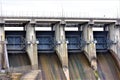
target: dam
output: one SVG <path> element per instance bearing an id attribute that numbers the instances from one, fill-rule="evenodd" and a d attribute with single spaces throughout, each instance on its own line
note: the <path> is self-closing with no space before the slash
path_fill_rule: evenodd
<path id="1" fill-rule="evenodd" d="M 14 73 L 21 73 L 22 75 L 19 80 L 120 80 L 120 19 L 112 18 L 77 18 L 49 17 L 0 17 L 0 70 L 5 70 L 5 72 Z M 21 30 L 16 30 L 12 29 L 14 27 L 18 28 L 19 27 L 23 29 Z M 47 28 L 44 30 L 38 30 L 35 28 L 45 28 L 43 27 Z M 103 30 L 93 30 L 93 28 L 100 28 Z M 10 29 L 12 30 L 5 30 L 6 27 L 12 28 Z M 66 28 L 72 28 L 71 30 L 67 30 Z M 77 30 L 72 30 L 75 29 Z"/>

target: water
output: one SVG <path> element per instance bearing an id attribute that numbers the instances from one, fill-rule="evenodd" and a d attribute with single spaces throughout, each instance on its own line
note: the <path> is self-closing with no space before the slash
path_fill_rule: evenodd
<path id="1" fill-rule="evenodd" d="M 71 80 L 95 80 L 95 77 L 93 72 L 88 61 L 86 57 L 83 53 L 72 53 L 70 54 L 69 55 L 69 63 L 70 77 Z"/>
<path id="2" fill-rule="evenodd" d="M 58 58 L 56 54 L 54 53 L 50 54 L 52 53 L 48 54 L 39 54 L 39 59 L 38 57 L 39 61 L 39 69 L 41 70 L 42 74 L 42 79 L 45 80 L 66 80 L 65 76 L 63 72 L 62 67 Z"/>
<path id="3" fill-rule="evenodd" d="M 30 61 L 26 53 L 19 53 L 15 54 L 8 54 L 9 63 L 10 67 L 17 67 L 30 65 Z"/>
<path id="4" fill-rule="evenodd" d="M 112 56 L 111 53 L 99 53 L 97 54 L 98 56 L 98 71 L 100 76 L 102 80 L 120 80 L 120 67 L 118 67 L 116 63 L 115 62 L 115 61 Z"/>
<path id="5" fill-rule="evenodd" d="M 38 60 L 40 73 L 39 75 L 42 80 L 66 80 L 65 76 L 62 69 L 62 66 L 56 54 L 54 53 L 45 54 L 39 53 L 38 56 Z M 96 80 L 94 74 L 93 70 L 91 69 L 90 64 L 88 61 L 88 60 L 84 54 L 85 53 L 69 53 L 69 65 L 70 79 L 73 80 Z M 98 63 L 98 73 L 101 79 L 102 80 L 120 80 L 120 67 L 118 67 L 114 59 L 110 53 L 97 53 Z M 9 54 L 9 59 L 10 67 L 18 67 L 23 66 L 30 65 L 30 61 L 27 55 L 28 54 Z M 37 79 L 39 79 L 38 77 Z"/>

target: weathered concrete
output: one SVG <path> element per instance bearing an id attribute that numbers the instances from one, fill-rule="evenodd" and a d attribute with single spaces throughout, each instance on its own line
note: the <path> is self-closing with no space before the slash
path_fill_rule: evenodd
<path id="1" fill-rule="evenodd" d="M 22 76 L 20 80 L 36 80 L 37 77 L 40 71 L 41 70 L 33 70 L 29 72 L 23 76 Z"/>
<path id="2" fill-rule="evenodd" d="M 1 69 L 1 68 L 5 68 L 5 64 L 4 55 L 4 47 L 5 37 L 4 24 L 5 23 L 0 23 L 0 71 Z"/>
<path id="3" fill-rule="evenodd" d="M 30 59 L 31 63 L 33 69 L 38 69 L 38 59 L 37 50 L 36 37 L 35 28 L 35 24 L 33 23 L 29 23 L 25 26 L 26 28 L 26 33 L 27 47 L 27 52 Z"/>
<path id="4" fill-rule="evenodd" d="M 111 24 L 108 26 L 108 30 L 109 32 L 108 37 L 110 41 L 110 43 L 109 50 L 113 52 L 114 53 L 116 53 L 119 57 L 120 59 L 120 26 L 118 25 L 116 26 L 115 24 Z"/>
<path id="5" fill-rule="evenodd" d="M 5 29 L 4 31 L 5 23 L 4 21 L 1 17 L 0 22 L 0 71 L 1 69 L 1 68 L 6 69 L 10 68 L 9 67 L 8 55 L 7 50 L 6 44 L 7 42 L 5 40 Z"/>
<path id="6" fill-rule="evenodd" d="M 83 39 L 86 43 L 85 47 L 84 48 L 85 54 L 90 62 L 92 67 L 96 70 L 97 70 L 97 66 L 96 57 L 96 47 L 93 36 L 93 32 L 92 28 L 93 24 L 84 24 L 83 26 L 82 24 L 83 30 Z"/>
<path id="7" fill-rule="evenodd" d="M 55 24 L 55 33 L 56 47 L 56 52 L 61 62 L 63 69 L 64 72 L 67 79 L 68 80 L 69 80 L 69 76 L 68 63 L 68 56 L 67 45 L 65 36 L 65 32 L 64 27 L 65 27 L 65 23 L 66 22 L 62 21 L 59 23 Z"/>
<path id="8" fill-rule="evenodd" d="M 20 78 L 22 75 L 22 73 L 12 73 L 10 78 L 12 79 L 10 80 L 20 80 Z"/>

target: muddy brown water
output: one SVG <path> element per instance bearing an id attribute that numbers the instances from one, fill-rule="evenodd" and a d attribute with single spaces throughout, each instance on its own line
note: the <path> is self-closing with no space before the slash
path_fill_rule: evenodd
<path id="1" fill-rule="evenodd" d="M 75 53 L 70 53 L 69 56 L 69 63 L 70 79 L 73 80 L 95 80 L 95 79 L 92 69 L 91 69 L 87 59 L 86 58 L 84 54 L 80 53 L 77 53 L 73 54 Z M 42 79 L 45 80 L 66 80 L 65 77 L 64 73 L 63 72 L 62 67 L 58 58 L 56 54 L 39 54 L 39 67 L 41 71 L 42 69 Z"/>
<path id="2" fill-rule="evenodd" d="M 38 54 L 38 57 L 39 61 L 38 59 L 39 65 L 39 69 L 41 70 L 42 76 L 42 80 L 66 80 L 65 77 L 64 73 L 63 72 L 62 67 L 58 58 L 56 54 L 54 53 L 51 53 L 47 54 Z"/>
<path id="3" fill-rule="evenodd" d="M 20 53 L 12 54 L 14 53 L 9 53 L 8 56 L 9 63 L 10 67 L 17 67 L 30 65 L 30 61 L 27 55 L 27 53 Z"/>
<path id="4" fill-rule="evenodd" d="M 90 65 L 86 57 L 83 53 L 71 53 L 73 54 L 69 54 L 69 63 L 70 77 L 71 80 L 95 80 L 95 77 L 93 72 L 91 68 L 90 69 Z"/>
<path id="5" fill-rule="evenodd" d="M 97 53 L 98 59 L 98 70 L 101 80 L 120 80 L 120 67 L 118 67 L 114 59 L 111 54 L 112 53 Z"/>
<path id="6" fill-rule="evenodd" d="M 42 72 L 39 74 L 42 80 L 66 80 L 65 76 L 63 72 L 61 64 L 56 54 L 54 53 L 44 54 L 40 54 L 39 52 L 38 56 L 39 70 Z M 70 80 L 96 80 L 92 69 L 91 68 L 89 63 L 88 60 L 84 54 L 85 53 L 69 53 L 69 66 Z M 98 61 L 98 73 L 101 79 L 102 80 L 120 80 L 120 68 L 116 66 L 115 60 L 113 58 L 110 53 L 97 53 Z M 10 66 L 12 66 L 16 67 L 21 66 L 30 65 L 30 62 L 28 57 L 27 54 L 9 54 L 8 57 L 9 55 L 9 60 Z"/>

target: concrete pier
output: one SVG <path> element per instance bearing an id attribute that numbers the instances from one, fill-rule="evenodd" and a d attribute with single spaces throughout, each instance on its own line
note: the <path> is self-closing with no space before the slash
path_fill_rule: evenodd
<path id="1" fill-rule="evenodd" d="M 5 37 L 4 24 L 5 23 L 0 23 L 0 71 L 1 69 L 1 68 L 5 68 L 4 53 L 4 47 Z"/>
<path id="2" fill-rule="evenodd" d="M 68 62 L 68 56 L 67 45 L 65 37 L 65 33 L 64 26 L 65 28 L 65 23 L 66 22 L 62 21 L 59 23 L 55 24 L 55 33 L 56 47 L 56 52 L 61 62 L 63 69 L 64 72 L 67 80 L 70 80 L 69 77 Z"/>
<path id="3" fill-rule="evenodd" d="M 35 23 L 31 22 L 29 23 L 27 23 L 25 27 L 26 27 L 26 33 L 27 47 L 27 53 L 29 57 L 31 64 L 32 68 L 34 69 L 38 69 L 38 58 L 37 53 L 38 55 L 37 51 L 37 47 L 36 38 L 35 27 Z"/>
<path id="4" fill-rule="evenodd" d="M 117 54 L 117 57 L 118 55 L 120 59 L 120 26 L 119 25 L 115 25 L 115 23 L 108 25 L 108 30 L 109 32 L 108 37 L 110 41 L 109 45 L 110 44 L 109 50 L 110 48 L 110 52 L 111 50 L 112 52 Z"/>
<path id="5" fill-rule="evenodd" d="M 86 43 L 85 47 L 84 48 L 85 54 L 90 62 L 92 67 L 96 70 L 97 70 L 97 66 L 96 57 L 96 48 L 93 36 L 93 31 L 92 27 L 93 29 L 93 24 L 89 23 L 90 24 L 85 23 L 87 24 L 82 25 L 83 29 L 83 39 Z"/>

